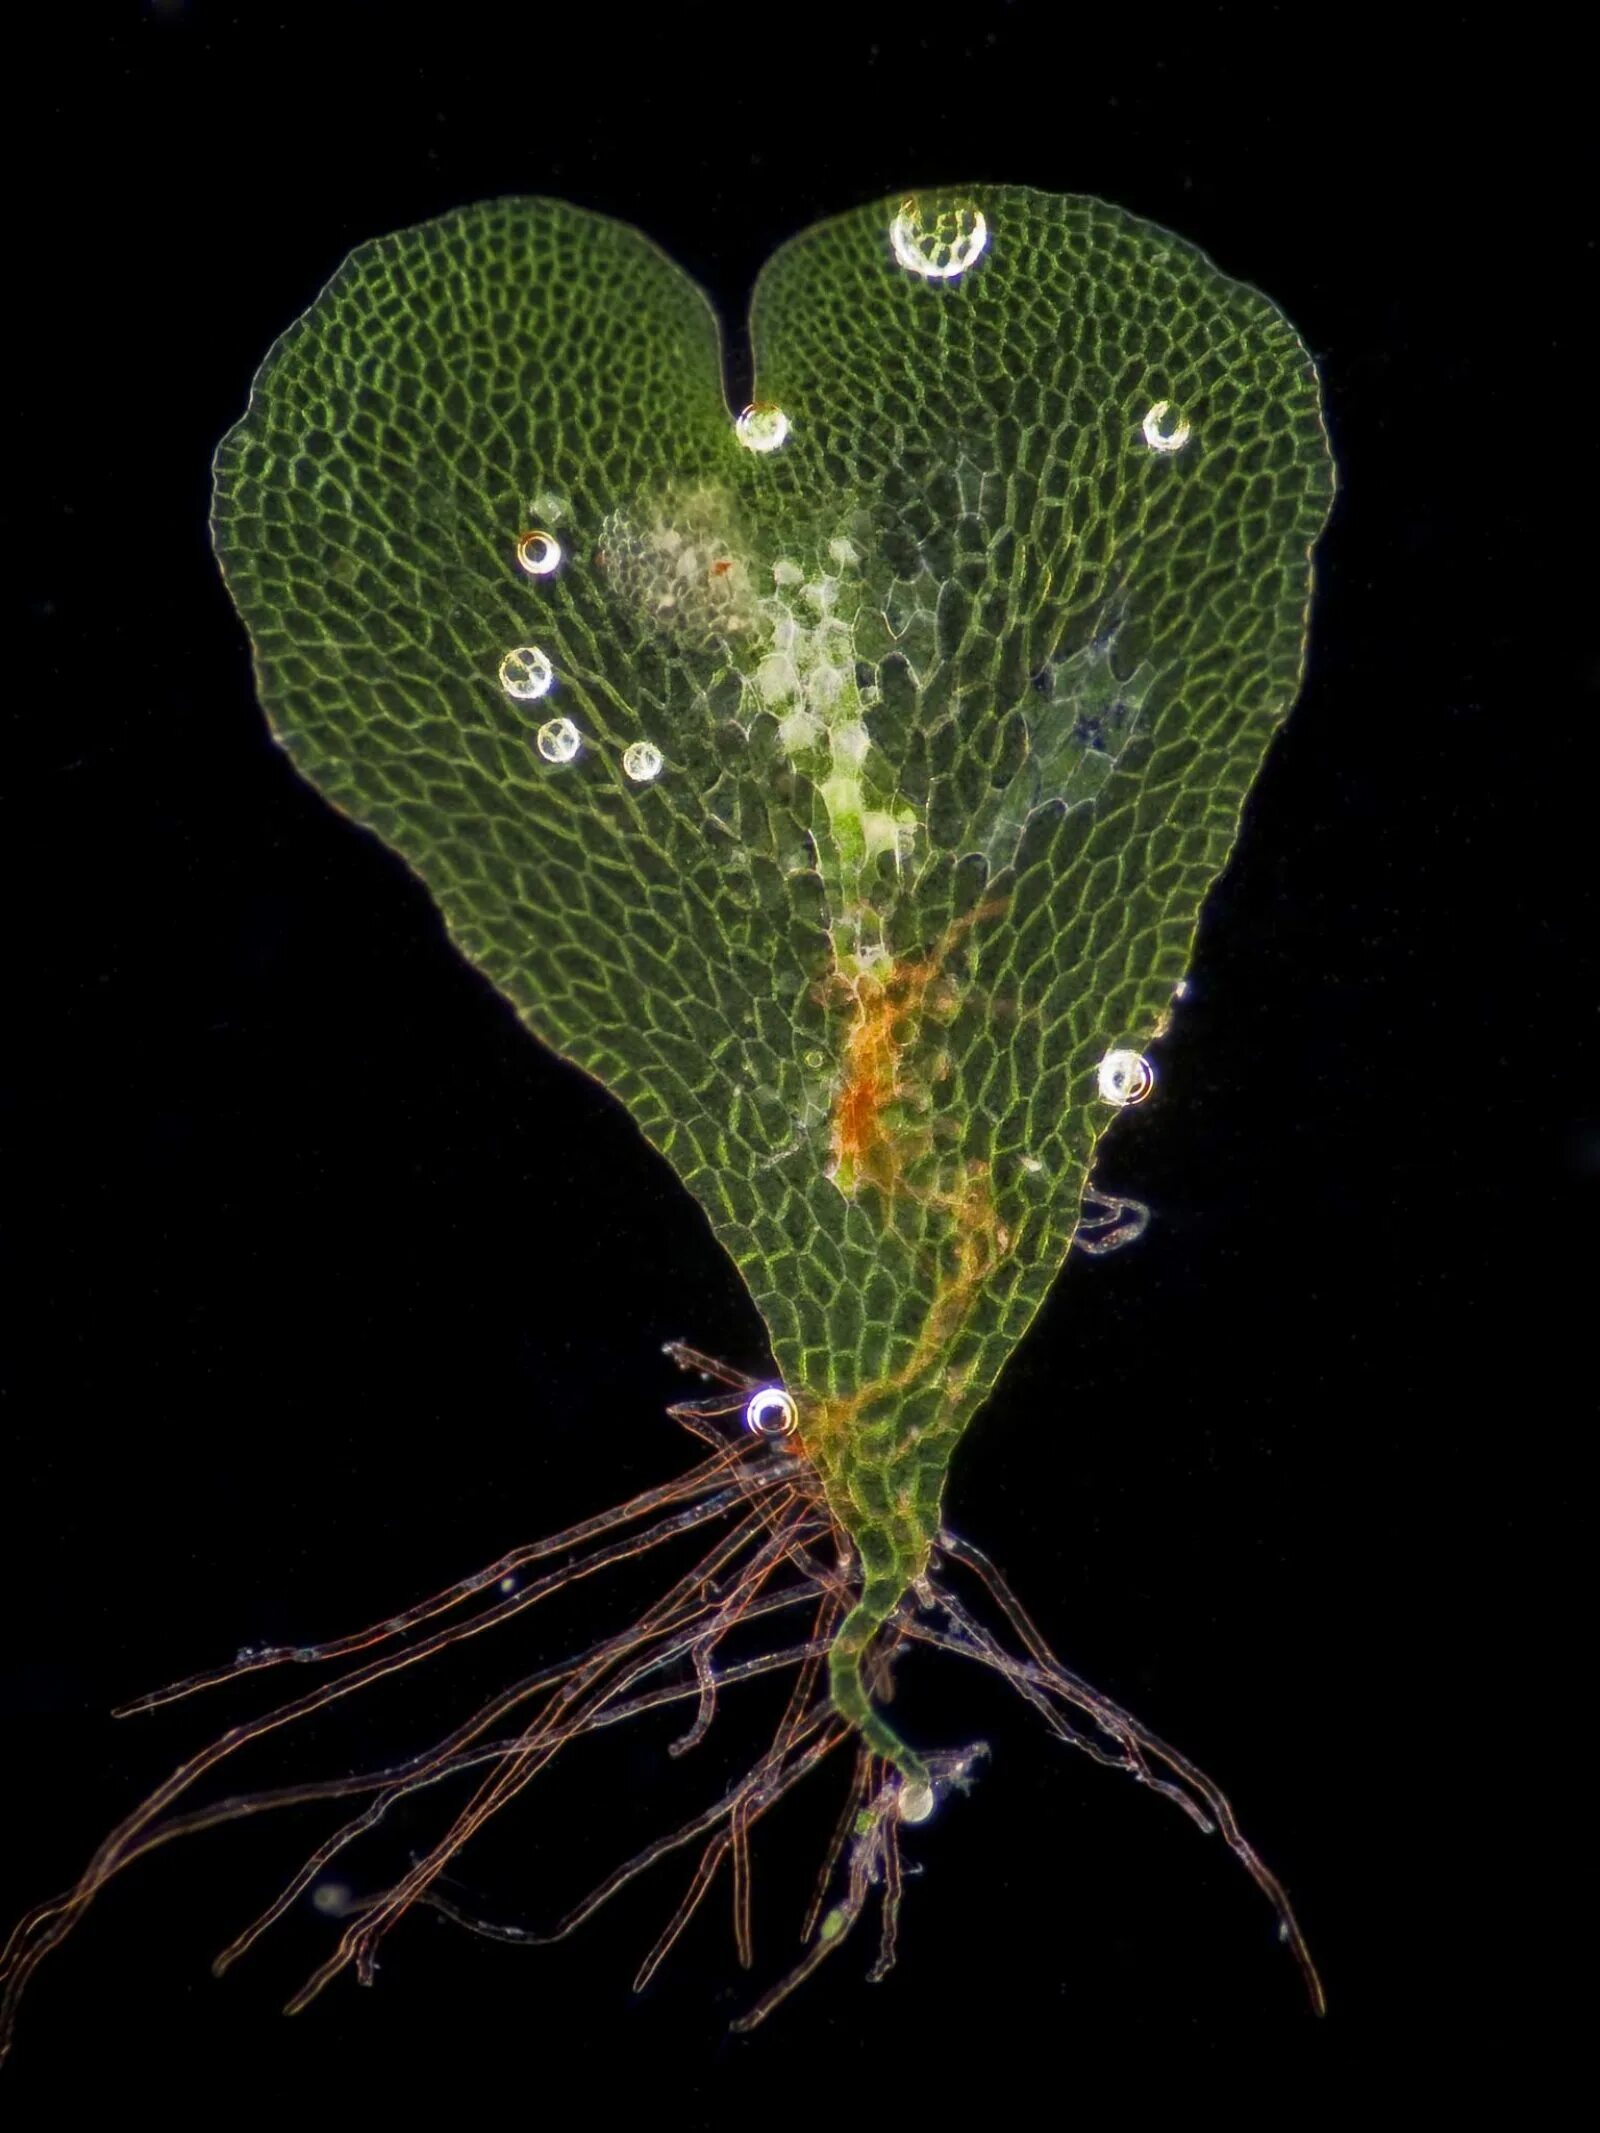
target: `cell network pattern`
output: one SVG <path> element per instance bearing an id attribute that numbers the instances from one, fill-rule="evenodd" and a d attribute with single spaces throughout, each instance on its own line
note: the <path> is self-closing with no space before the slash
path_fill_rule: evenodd
<path id="1" fill-rule="evenodd" d="M 989 185 L 882 201 L 810 229 L 774 254 L 753 294 L 754 404 L 726 405 L 718 324 L 702 293 L 636 230 L 546 199 L 500 199 L 360 247 L 270 354 L 216 464 L 214 543 L 254 648 L 261 704 L 298 769 L 331 801 L 398 851 L 428 886 L 456 943 L 544 1042 L 609 1087 L 694 1194 L 761 1311 L 804 1449 L 859 1560 L 858 1596 L 833 1652 L 834 1701 L 909 1778 L 925 1770 L 866 1697 L 859 1654 L 929 1559 L 950 1454 L 1037 1309 L 1072 1242 L 1108 1103 L 1100 1064 L 1150 1045 L 1183 978 L 1204 895 L 1231 852 L 1245 795 L 1302 675 L 1313 548 L 1333 491 L 1313 362 L 1282 314 L 1187 243 L 1099 201 Z"/>

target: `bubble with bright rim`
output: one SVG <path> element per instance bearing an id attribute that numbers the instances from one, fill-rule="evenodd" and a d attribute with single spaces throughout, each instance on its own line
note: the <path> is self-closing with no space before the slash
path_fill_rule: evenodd
<path id="1" fill-rule="evenodd" d="M 562 562 L 562 550 L 559 541 L 550 533 L 540 530 L 523 533 L 517 542 L 516 553 L 518 564 L 530 576 L 540 577 L 553 574 Z"/>
<path id="2" fill-rule="evenodd" d="M 915 198 L 905 201 L 891 222 L 889 236 L 896 261 L 910 272 L 929 280 L 948 280 L 968 270 L 986 249 L 989 232 L 982 210 L 970 205 L 955 206 L 927 215 Z"/>
<path id="3" fill-rule="evenodd" d="M 736 435 L 740 444 L 753 451 L 763 453 L 774 451 L 784 443 L 790 431 L 789 419 L 782 409 L 766 403 L 752 403 L 743 410 L 736 422 Z"/>
<path id="4" fill-rule="evenodd" d="M 625 773 L 634 782 L 649 783 L 659 776 L 663 766 L 662 752 L 652 743 L 643 740 L 631 743 L 622 756 L 622 766 Z"/>
<path id="5" fill-rule="evenodd" d="M 548 657 L 541 649 L 531 646 L 522 646 L 507 652 L 500 663 L 499 676 L 501 685 L 509 696 L 518 701 L 534 701 L 546 695 L 554 683 L 554 670 Z"/>
<path id="6" fill-rule="evenodd" d="M 1170 411 L 1171 403 L 1165 399 L 1153 404 L 1143 419 L 1142 432 L 1146 444 L 1153 450 L 1163 453 L 1172 453 L 1181 450 L 1190 439 L 1191 427 L 1187 419 L 1179 418 L 1170 428 L 1164 429 L 1163 424 Z"/>
<path id="7" fill-rule="evenodd" d="M 784 1437 L 792 1434 L 797 1427 L 798 1417 L 796 1405 L 791 1395 L 783 1387 L 765 1387 L 753 1394 L 745 1410 L 745 1426 L 757 1435 L 768 1437 Z"/>
<path id="8" fill-rule="evenodd" d="M 925 1821 L 934 1813 L 936 1798 L 933 1788 L 924 1782 L 910 1781 L 901 1785 L 897 1797 L 897 1807 L 900 1820 L 913 1824 Z"/>
<path id="9" fill-rule="evenodd" d="M 539 729 L 536 738 L 536 745 L 541 756 L 553 764 L 564 764 L 572 761 L 581 750 L 581 738 L 577 729 L 570 719 L 562 717 L 546 721 Z"/>
<path id="10" fill-rule="evenodd" d="M 1154 1083 L 1153 1068 L 1144 1056 L 1131 1050 L 1118 1049 L 1108 1052 L 1099 1064 L 1097 1079 L 1098 1093 L 1103 1100 L 1120 1108 L 1141 1102 L 1149 1095 Z"/>

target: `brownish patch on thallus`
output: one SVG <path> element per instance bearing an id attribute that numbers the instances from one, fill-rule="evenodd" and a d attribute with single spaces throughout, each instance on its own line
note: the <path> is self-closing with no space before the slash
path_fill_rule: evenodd
<path id="1" fill-rule="evenodd" d="M 997 1218 L 988 1163 L 967 1158 L 919 1167 L 915 1159 L 932 1150 L 933 1133 L 915 1106 L 904 1066 L 929 1017 L 946 1020 L 962 997 L 947 965 L 971 927 L 1001 915 L 1007 899 L 994 896 L 951 924 L 934 948 L 921 957 L 899 959 L 883 971 L 835 977 L 853 1009 L 832 1120 L 830 1175 L 840 1190 L 853 1195 L 866 1183 L 891 1196 L 903 1194 L 938 1217 L 927 1226 L 926 1304 L 902 1361 L 887 1375 L 846 1394 L 811 1399 L 802 1409 L 803 1438 L 843 1523 L 854 1531 L 848 1474 L 857 1428 L 899 1407 L 917 1384 L 937 1381 L 945 1415 L 960 1405 L 971 1369 L 952 1367 L 948 1359 L 989 1276 L 1013 1242 Z M 906 1424 L 902 1441 L 884 1448 L 891 1466 L 909 1452 L 919 1426 Z"/>
<path id="2" fill-rule="evenodd" d="M 831 1139 L 832 1176 L 843 1192 L 851 1193 L 862 1178 L 870 1178 L 888 1190 L 893 1190 L 895 1144 L 885 1125 L 885 1112 L 900 1090 L 898 1069 L 901 1047 L 895 1024 L 908 1014 L 919 1015 L 931 974 L 928 965 L 896 965 L 886 982 L 867 972 L 850 981 L 855 1011 L 845 1047 L 844 1077 L 836 1101 Z"/>
<path id="3" fill-rule="evenodd" d="M 922 958 L 900 958 L 881 977 L 871 971 L 838 980 L 853 1001 L 854 1012 L 845 1047 L 844 1073 L 835 1104 L 831 1134 L 832 1178 L 842 1191 L 852 1194 L 861 1182 L 870 1180 L 888 1193 L 898 1189 L 903 1157 L 924 1144 L 923 1130 L 895 1120 L 894 1108 L 908 1093 L 900 1072 L 903 1057 L 920 1030 L 932 993 L 950 955 L 972 925 L 999 915 L 1006 902 L 997 896 L 952 923 L 934 950 Z"/>
<path id="4" fill-rule="evenodd" d="M 985 1283 L 1013 1241 L 997 1219 L 987 1163 L 968 1161 L 954 1190 L 929 1196 L 931 1202 L 949 1217 L 949 1229 L 930 1300 L 910 1354 L 895 1371 L 852 1392 L 809 1402 L 803 1422 L 805 1447 L 828 1487 L 833 1487 L 860 1421 L 887 1401 L 892 1405 L 915 1386 L 941 1373 L 944 1413 L 960 1405 L 970 1378 L 970 1369 L 952 1369 L 945 1360 Z M 886 1464 L 893 1465 L 909 1453 L 920 1430 L 903 1425 L 899 1441 L 887 1449 Z"/>

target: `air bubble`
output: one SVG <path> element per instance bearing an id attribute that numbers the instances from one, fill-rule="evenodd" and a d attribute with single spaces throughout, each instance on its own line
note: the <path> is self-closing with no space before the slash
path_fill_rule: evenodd
<path id="1" fill-rule="evenodd" d="M 521 534 L 516 545 L 516 559 L 522 570 L 531 576 L 540 577 L 554 574 L 561 562 L 563 553 L 559 541 L 551 534 L 542 530 L 534 530 Z"/>
<path id="2" fill-rule="evenodd" d="M 534 701 L 546 695 L 554 683 L 554 671 L 548 656 L 538 647 L 524 646 L 509 651 L 500 662 L 499 677 L 502 686 L 508 695 L 518 701 Z"/>
<path id="3" fill-rule="evenodd" d="M 787 438 L 790 428 L 789 419 L 782 409 L 769 403 L 750 403 L 737 418 L 736 433 L 739 442 L 748 449 L 761 454 L 777 450 Z"/>
<path id="4" fill-rule="evenodd" d="M 1145 442 L 1152 450 L 1162 453 L 1174 453 L 1186 446 L 1191 434 L 1191 427 L 1187 419 L 1179 418 L 1169 429 L 1162 426 L 1170 411 L 1171 403 L 1161 399 L 1151 407 L 1143 419 L 1142 432 Z"/>
<path id="5" fill-rule="evenodd" d="M 622 756 L 622 766 L 625 773 L 633 782 L 648 783 L 658 777 L 663 767 L 663 758 L 660 750 L 652 743 L 643 740 L 631 743 Z"/>
<path id="6" fill-rule="evenodd" d="M 1143 1102 L 1154 1086 L 1154 1072 L 1149 1062 L 1142 1054 L 1126 1049 L 1116 1049 L 1107 1053 L 1099 1064 L 1097 1075 L 1098 1094 L 1102 1100 L 1120 1108 Z"/>
<path id="7" fill-rule="evenodd" d="M 914 1824 L 923 1822 L 930 1818 L 935 1809 L 936 1797 L 933 1787 L 922 1781 L 910 1781 L 901 1785 L 895 1798 L 900 1821 Z"/>
<path id="8" fill-rule="evenodd" d="M 570 719 L 563 717 L 547 721 L 537 730 L 536 743 L 538 751 L 544 759 L 554 764 L 565 764 L 575 759 L 581 749 L 581 739 L 577 729 Z"/>
<path id="9" fill-rule="evenodd" d="M 798 1424 L 798 1414 L 794 1398 L 784 1388 L 775 1386 L 759 1389 L 749 1400 L 745 1413 L 745 1426 L 756 1435 L 772 1438 L 792 1436 Z"/>
<path id="10" fill-rule="evenodd" d="M 986 249 L 989 229 L 982 211 L 969 204 L 959 204 L 928 213 L 914 197 L 905 201 L 890 224 L 890 239 L 895 258 L 907 270 L 929 280 L 948 280 L 968 270 Z"/>

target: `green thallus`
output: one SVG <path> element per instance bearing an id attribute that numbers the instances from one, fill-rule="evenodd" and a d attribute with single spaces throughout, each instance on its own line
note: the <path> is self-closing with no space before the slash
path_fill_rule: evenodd
<path id="1" fill-rule="evenodd" d="M 1116 1109 L 1149 1093 L 1147 1053 L 1181 987 L 1203 898 L 1230 853 L 1243 800 L 1302 674 L 1313 548 L 1333 490 L 1313 364 L 1278 310 L 1181 241 L 1099 201 L 985 186 L 880 202 L 785 244 L 759 278 L 750 319 L 758 398 L 730 420 L 716 322 L 702 295 L 638 232 L 548 200 L 502 199 L 360 247 L 269 355 L 216 462 L 215 549 L 253 643 L 260 698 L 281 744 L 325 796 L 404 855 L 435 896 L 454 940 L 545 1042 L 610 1087 L 695 1196 L 761 1310 L 777 1371 L 769 1382 L 674 1347 L 722 1389 L 672 1410 L 711 1447 L 685 1478 L 523 1550 L 393 1620 L 319 1648 L 251 1650 L 135 1709 L 262 1667 L 373 1654 L 198 1754 L 109 1838 L 77 1887 L 21 1924 L 6 1955 L 10 1998 L 110 1876 L 171 1833 L 276 1805 L 279 1793 L 170 1812 L 181 1794 L 246 1740 L 518 1612 L 573 1578 L 703 1526 L 705 1553 L 641 1618 L 506 1695 L 416 1763 L 315 1788 L 368 1802 L 220 1959 L 229 1962 L 393 1801 L 474 1769 L 478 1791 L 398 1885 L 364 1900 L 297 2007 L 347 1964 L 369 1977 L 380 1937 L 418 1901 L 506 1941 L 556 1938 L 664 1853 L 703 1839 L 690 1893 L 639 1973 L 649 1976 L 724 1861 L 733 1875 L 739 1956 L 750 1960 L 749 1832 L 771 1804 L 837 1748 L 854 1750 L 849 1812 L 822 1870 L 804 1960 L 742 2019 L 756 2022 L 882 1897 L 881 1975 L 893 1954 L 901 1831 L 968 1779 L 978 1750 L 926 1752 L 901 1739 L 882 1708 L 898 1656 L 917 1643 L 980 1660 L 1012 1681 L 1062 1737 L 1133 1773 L 1222 1834 L 1272 1901 L 1319 2007 L 1320 1987 L 1284 1894 L 1204 1774 L 1056 1662 L 987 1559 L 940 1522 L 947 1462 L 1073 1244 L 1105 1250 L 1138 1230 L 1143 1212 L 1091 1187 L 1096 1143 Z M 781 1668 L 794 1686 L 772 1746 L 705 1815 L 626 1864 L 546 1933 L 462 1917 L 436 1886 L 446 1862 L 574 1736 L 687 1697 L 694 1744 L 730 1683 Z M 732 1626 L 769 1623 L 770 1650 L 719 1658 Z"/>

